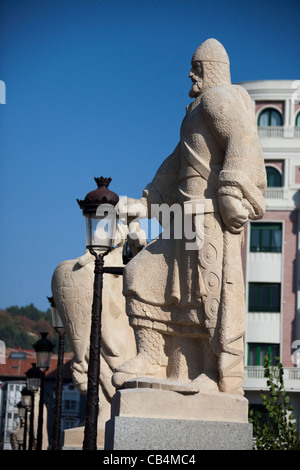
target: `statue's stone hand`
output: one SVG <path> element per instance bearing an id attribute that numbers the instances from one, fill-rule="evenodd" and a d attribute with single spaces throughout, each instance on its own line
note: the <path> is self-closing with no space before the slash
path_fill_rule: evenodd
<path id="1" fill-rule="evenodd" d="M 87 391 L 87 374 L 88 364 L 86 360 L 85 360 L 81 362 L 74 361 L 72 365 L 72 374 L 73 382 L 81 394 L 86 395 Z"/>
<path id="2" fill-rule="evenodd" d="M 137 218 L 141 219 L 147 217 L 147 203 L 145 198 L 138 199 L 123 197 L 121 197 L 116 207 L 116 210 L 119 216 L 120 220 L 124 223 L 128 224 L 128 219 L 133 218 Z"/>
<path id="3" fill-rule="evenodd" d="M 143 248 L 147 245 L 147 240 L 146 233 L 145 231 L 140 229 L 139 224 L 138 225 L 137 229 L 133 228 L 129 233 L 127 239 L 129 245 L 134 256 L 136 254 Z"/>
<path id="4" fill-rule="evenodd" d="M 248 219 L 249 213 L 247 209 L 243 206 L 242 202 L 238 199 L 229 195 L 221 195 L 218 200 L 219 208 L 223 221 L 229 230 L 233 233 L 238 233 L 242 230 L 243 226 Z"/>

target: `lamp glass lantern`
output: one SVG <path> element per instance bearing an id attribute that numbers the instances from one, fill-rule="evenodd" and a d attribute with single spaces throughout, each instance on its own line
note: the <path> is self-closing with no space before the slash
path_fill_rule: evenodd
<path id="1" fill-rule="evenodd" d="M 37 366 L 36 368 L 36 363 L 32 363 L 32 366 L 25 374 L 27 378 L 27 387 L 30 391 L 34 392 L 38 391 L 38 390 L 40 386 L 41 376 L 41 372 Z"/>
<path id="2" fill-rule="evenodd" d="M 50 366 L 51 358 L 52 351 L 54 347 L 53 343 L 48 339 L 47 338 L 48 333 L 46 332 L 41 332 L 41 339 L 36 342 L 33 346 L 34 349 L 36 353 L 36 364 L 39 369 L 47 370 Z"/>
<path id="3" fill-rule="evenodd" d="M 111 178 L 99 177 L 101 178 L 94 178 L 98 186 L 96 190 L 89 192 L 86 196 L 84 200 L 77 200 L 78 203 L 83 212 L 85 220 L 86 248 L 90 250 L 97 252 L 105 252 L 110 251 L 113 247 L 115 242 L 116 226 L 117 220 L 115 206 L 119 200 L 118 196 L 108 188 Z"/>
<path id="4" fill-rule="evenodd" d="M 25 417 L 26 410 L 21 401 L 17 404 L 18 412 L 18 417 L 24 419 L 22 418 L 26 418 Z"/>
<path id="5" fill-rule="evenodd" d="M 62 321 L 55 303 L 53 297 L 48 297 L 49 302 L 51 306 L 52 324 L 53 328 L 55 329 L 59 328 L 63 329 L 64 327 Z"/>
<path id="6" fill-rule="evenodd" d="M 31 378 L 27 380 L 27 385 L 29 389 L 30 390 L 34 392 L 38 391 L 38 390 L 40 386 L 40 378 Z"/>
<path id="7" fill-rule="evenodd" d="M 97 251 L 109 251 L 113 248 L 116 228 L 115 211 L 113 206 L 109 204 L 103 204 L 99 205 L 96 213 L 91 213 L 85 214 L 85 225 L 86 241 L 86 245 L 88 249 L 93 249 Z"/>
<path id="8" fill-rule="evenodd" d="M 30 391 L 26 386 L 21 392 L 21 400 L 22 404 L 25 409 L 29 409 L 31 405 L 32 397 L 32 391 Z"/>
<path id="9" fill-rule="evenodd" d="M 62 322 L 61 318 L 56 307 L 52 307 L 52 322 L 53 328 L 64 328 L 64 326 Z"/>

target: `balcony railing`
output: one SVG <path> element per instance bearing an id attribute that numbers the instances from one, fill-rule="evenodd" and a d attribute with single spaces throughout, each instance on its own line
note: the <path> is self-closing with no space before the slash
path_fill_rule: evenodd
<path id="1" fill-rule="evenodd" d="M 282 187 L 268 187 L 266 193 L 265 197 L 271 199 L 283 199 L 284 197 L 284 188 Z"/>
<path id="2" fill-rule="evenodd" d="M 300 127 L 288 127 L 284 128 L 283 126 L 259 126 L 258 129 L 258 133 L 259 137 L 264 138 L 282 138 L 286 137 L 291 138 L 295 138 L 300 139 Z"/>
<path id="3" fill-rule="evenodd" d="M 300 380 L 300 368 L 287 368 L 288 378 L 290 380 Z"/>
<path id="4" fill-rule="evenodd" d="M 250 388 L 257 389 L 262 388 L 267 388 L 267 381 L 264 375 L 264 368 L 261 366 L 245 366 L 245 371 L 244 388 L 249 390 Z M 286 390 L 300 391 L 300 368 L 293 367 L 289 368 L 284 367 L 283 379 Z"/>
<path id="5" fill-rule="evenodd" d="M 264 377 L 264 369 L 263 367 L 255 366 L 248 366 L 246 367 L 245 368 L 245 378 L 252 379 L 263 379 Z"/>
<path id="6" fill-rule="evenodd" d="M 259 128 L 258 126 L 258 131 L 259 137 L 268 138 L 283 138 L 283 126 L 269 126 L 263 127 L 265 126 L 260 126 Z"/>

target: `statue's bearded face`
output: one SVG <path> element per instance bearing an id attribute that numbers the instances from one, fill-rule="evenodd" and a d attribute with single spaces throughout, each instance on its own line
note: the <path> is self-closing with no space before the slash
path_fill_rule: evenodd
<path id="1" fill-rule="evenodd" d="M 200 95 L 202 89 L 203 79 L 203 75 L 202 66 L 200 61 L 193 61 L 192 63 L 192 67 L 190 71 L 189 77 L 190 77 L 193 83 L 191 88 L 189 92 L 189 97 L 194 98 Z"/>

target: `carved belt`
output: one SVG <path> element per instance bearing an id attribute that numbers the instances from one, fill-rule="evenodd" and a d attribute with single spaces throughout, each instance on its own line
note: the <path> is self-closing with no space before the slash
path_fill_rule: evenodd
<path id="1" fill-rule="evenodd" d="M 214 213 L 219 212 L 218 203 L 217 198 L 212 198 L 208 199 L 202 198 L 194 198 L 187 200 L 183 191 L 179 190 L 180 194 L 181 197 L 185 199 L 181 201 L 184 206 L 184 213 L 188 215 L 189 214 L 191 215 L 205 213 Z"/>

